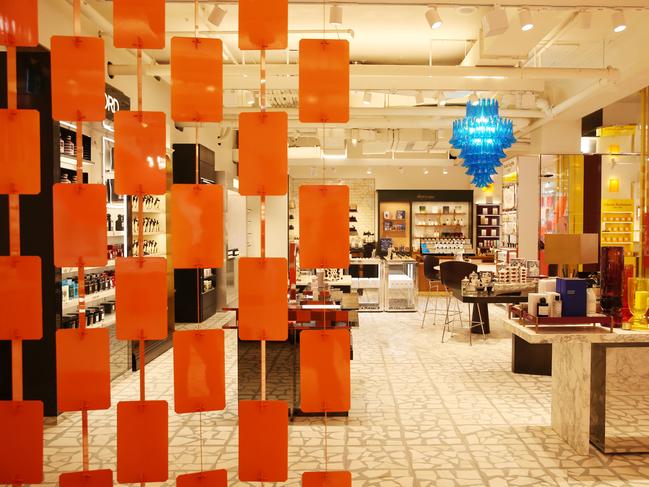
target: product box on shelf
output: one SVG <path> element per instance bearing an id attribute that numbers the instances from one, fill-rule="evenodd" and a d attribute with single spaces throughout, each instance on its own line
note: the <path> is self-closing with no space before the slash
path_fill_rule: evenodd
<path id="1" fill-rule="evenodd" d="M 586 316 L 587 312 L 587 282 L 585 279 L 571 278 L 557 278 L 556 283 L 556 291 L 561 295 L 562 307 L 562 316 Z"/>

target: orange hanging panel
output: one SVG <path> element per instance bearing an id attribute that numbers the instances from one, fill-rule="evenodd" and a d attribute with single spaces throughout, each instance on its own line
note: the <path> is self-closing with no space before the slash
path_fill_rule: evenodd
<path id="1" fill-rule="evenodd" d="M 41 401 L 0 401 L 0 463 L 0 484 L 40 484 L 43 480 L 43 405 Z"/>
<path id="2" fill-rule="evenodd" d="M 58 407 L 61 412 L 70 411 L 101 410 L 110 408 L 111 403 L 110 392 L 110 353 L 109 332 L 107 328 L 97 328 L 95 329 L 61 329 L 56 332 L 56 359 L 57 393 Z"/>
<path id="3" fill-rule="evenodd" d="M 32 47 L 37 46 L 39 42 L 38 27 L 38 0 L 0 0 L 0 45 L 7 46 L 28 46 Z"/>
<path id="4" fill-rule="evenodd" d="M 302 185 L 299 189 L 299 257 L 300 267 L 305 269 L 322 268 L 348 268 L 349 261 L 349 187 L 341 185 Z"/>
<path id="5" fill-rule="evenodd" d="M 89 470 L 76 472 L 64 473 L 59 476 L 59 487 L 109 487 L 113 486 L 113 472 L 108 469 L 103 470 Z"/>
<path id="6" fill-rule="evenodd" d="M 223 410 L 225 406 L 225 373 L 224 332 L 220 329 L 209 329 L 207 330 L 192 330 L 176 331 L 173 338 L 174 370 L 174 408 L 176 413 L 201 412 Z"/>
<path id="7" fill-rule="evenodd" d="M 288 267 L 287 260 L 283 258 L 239 258 L 239 336 L 240 340 L 268 340 L 283 341 L 288 338 L 288 299 L 287 295 L 288 281 Z"/>
<path id="8" fill-rule="evenodd" d="M 157 195 L 165 194 L 167 174 L 166 163 L 166 121 L 164 112 L 146 112 L 118 111 L 115 115 L 115 146 L 114 150 L 115 168 L 115 189 L 117 194 L 124 195 L 134 195 L 138 194 Z"/>
<path id="9" fill-rule="evenodd" d="M 257 113 L 240 113 L 239 120 L 239 193 L 244 196 L 268 195 L 286 195 L 288 188 L 288 115 L 284 112 L 261 112 Z"/>
<path id="10" fill-rule="evenodd" d="M 303 331 L 300 336 L 300 385 L 301 411 L 306 412 L 344 412 L 350 410 L 350 332 L 346 329 L 337 330 L 333 329 Z"/>
<path id="11" fill-rule="evenodd" d="M 168 478 L 168 403 L 164 401 L 122 401 L 117 404 L 117 482 L 122 483 L 165 482 Z"/>
<path id="12" fill-rule="evenodd" d="M 114 46 L 118 48 L 163 49 L 165 45 L 165 0 L 113 0 L 113 30 Z"/>
<path id="13" fill-rule="evenodd" d="M 181 475 L 176 477 L 176 487 L 228 487 L 228 481 L 227 470 L 223 469 L 218 470 L 205 471 Z"/>
<path id="14" fill-rule="evenodd" d="M 288 410 L 287 403 L 283 401 L 239 401 L 239 455 L 238 460 L 239 480 L 243 482 L 285 482 L 288 477 Z"/>
<path id="15" fill-rule="evenodd" d="M 172 119 L 178 122 L 193 122 L 198 123 L 222 121 L 223 101 L 222 89 L 223 85 L 222 64 L 222 41 L 218 39 L 194 38 L 174 37 L 171 41 L 171 105 Z"/>
<path id="16" fill-rule="evenodd" d="M 54 262 L 56 267 L 99 266 L 105 266 L 107 262 L 106 199 L 106 187 L 101 184 L 66 184 L 56 183 L 53 190 L 54 230 Z"/>
<path id="17" fill-rule="evenodd" d="M 239 50 L 282 50 L 288 48 L 288 0 L 266 0 L 262 1 L 256 0 L 239 0 Z"/>
<path id="18" fill-rule="evenodd" d="M 347 471 L 327 471 L 325 472 L 304 472 L 302 476 L 302 487 L 351 487 L 352 483 L 352 479 L 351 472 Z"/>
<path id="19" fill-rule="evenodd" d="M 220 185 L 202 184 L 173 184 L 171 192 L 171 207 L 173 263 L 175 269 L 192 268 L 222 268 L 224 259 L 223 220 L 223 190 Z"/>
<path id="20" fill-rule="evenodd" d="M 105 69 L 104 40 L 96 37 L 54 36 L 51 39 L 52 104 L 52 116 L 55 120 L 76 121 L 103 121 L 105 117 Z"/>
<path id="21" fill-rule="evenodd" d="M 349 44 L 347 40 L 314 39 L 302 39 L 299 44 L 299 121 L 307 123 L 345 123 L 349 121 Z"/>
<path id="22" fill-rule="evenodd" d="M 116 289 L 116 335 L 118 340 L 161 340 L 166 338 L 168 333 L 167 312 L 167 262 L 165 258 L 149 257 L 141 259 L 137 257 L 117 258 L 115 267 Z"/>
<path id="23" fill-rule="evenodd" d="M 42 300 L 41 259 L 37 256 L 0 256 L 0 340 L 37 340 L 42 338 Z"/>
<path id="24" fill-rule="evenodd" d="M 0 109 L 0 194 L 40 194 L 40 121 L 39 112 L 35 110 Z"/>

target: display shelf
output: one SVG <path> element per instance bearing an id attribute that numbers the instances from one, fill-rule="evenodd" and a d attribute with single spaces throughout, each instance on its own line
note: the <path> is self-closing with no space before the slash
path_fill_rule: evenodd
<path id="1" fill-rule="evenodd" d="M 633 239 L 634 231 L 634 201 L 631 199 L 602 199 L 601 219 L 600 242 L 601 247 L 609 247 L 618 246 L 624 248 L 625 260 L 627 264 L 634 264 L 634 243 Z"/>
<path id="2" fill-rule="evenodd" d="M 85 300 L 86 306 L 87 308 L 88 304 L 94 302 L 114 296 L 115 292 L 114 286 L 113 288 L 86 295 Z M 62 303 L 62 308 L 64 313 L 77 309 L 79 302 L 79 298 L 74 298 Z"/>
<path id="3" fill-rule="evenodd" d="M 95 272 L 100 270 L 113 268 L 115 265 L 115 260 L 109 260 L 105 266 L 89 267 L 85 267 L 84 270 L 86 273 Z M 68 277 L 72 275 L 76 275 L 78 272 L 78 267 L 65 267 L 61 269 L 62 277 Z"/>
<path id="4" fill-rule="evenodd" d="M 413 247 L 420 251 L 423 243 L 427 242 L 433 244 L 437 241 L 441 242 L 450 239 L 462 239 L 470 238 L 469 202 L 423 201 L 412 202 L 413 226 L 412 237 Z"/>
<path id="5" fill-rule="evenodd" d="M 76 157 L 64 154 L 60 154 L 60 166 L 66 169 L 76 171 L 77 167 L 77 162 Z M 83 167 L 95 166 L 93 162 L 83 159 Z"/>

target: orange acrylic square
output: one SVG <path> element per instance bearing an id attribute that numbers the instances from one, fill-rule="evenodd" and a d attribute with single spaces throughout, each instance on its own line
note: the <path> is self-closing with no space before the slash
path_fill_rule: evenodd
<path id="1" fill-rule="evenodd" d="M 79 121 L 102 121 L 105 116 L 105 77 L 104 44 L 103 39 L 95 37 L 54 36 L 51 39 L 52 104 L 52 117 L 56 120 Z"/>
<path id="2" fill-rule="evenodd" d="M 37 46 L 39 41 L 38 28 L 38 0 L 0 0 L 0 45 L 9 46 Z"/>
<path id="3" fill-rule="evenodd" d="M 349 44 L 347 40 L 302 39 L 299 46 L 299 118 L 301 122 L 323 123 L 346 123 L 349 119 Z"/>
<path id="4" fill-rule="evenodd" d="M 288 267 L 287 260 L 283 258 L 244 258 L 239 259 L 239 315 L 238 322 L 240 340 L 266 340 L 283 341 L 288 338 L 288 299 L 287 295 L 288 281 Z"/>
<path id="5" fill-rule="evenodd" d="M 35 110 L 0 109 L 0 194 L 40 194 L 40 137 L 39 112 Z"/>
<path id="6" fill-rule="evenodd" d="M 41 401 L 0 401 L 0 462 L 0 484 L 18 485 L 23 484 L 40 484 L 43 480 L 43 405 Z"/>
<path id="7" fill-rule="evenodd" d="M 194 38 L 174 37 L 171 41 L 171 101 L 172 119 L 179 122 L 218 122 L 222 120 L 223 108 L 222 40 L 218 39 Z"/>
<path id="8" fill-rule="evenodd" d="M 239 401 L 239 454 L 238 458 L 239 480 L 247 482 L 285 482 L 288 477 L 288 407 L 285 401 Z"/>
<path id="9" fill-rule="evenodd" d="M 111 406 L 110 387 L 110 354 L 109 333 L 107 328 L 97 328 L 95 329 L 61 329 L 56 332 L 56 353 L 57 395 L 59 411 L 63 412 L 68 411 L 99 410 L 107 409 Z"/>
<path id="10" fill-rule="evenodd" d="M 261 3 L 257 0 L 239 0 L 239 50 L 269 50 L 286 49 L 288 45 L 288 0 L 265 0 Z"/>
<path id="11" fill-rule="evenodd" d="M 204 471 L 176 476 L 176 487 L 228 487 L 228 481 L 227 470 L 223 469 L 218 470 Z"/>
<path id="12" fill-rule="evenodd" d="M 286 195 L 288 188 L 288 116 L 286 112 L 261 112 L 257 113 L 240 113 L 239 120 L 239 193 L 244 196 L 267 195 Z"/>
<path id="13" fill-rule="evenodd" d="M 223 190 L 220 185 L 204 184 L 173 184 L 171 194 L 172 198 L 171 205 L 173 264 L 175 269 L 190 268 L 222 268 L 224 259 L 223 220 Z"/>
<path id="14" fill-rule="evenodd" d="M 122 401 L 117 404 L 117 483 L 165 482 L 168 478 L 168 403 L 164 401 Z"/>
<path id="15" fill-rule="evenodd" d="M 300 338 L 300 383 L 301 411 L 306 412 L 344 412 L 350 410 L 350 330 L 330 330 L 310 330 L 302 332 Z"/>
<path id="16" fill-rule="evenodd" d="M 351 472 L 347 471 L 327 471 L 325 472 L 304 472 L 302 475 L 302 487 L 351 487 L 352 483 L 352 479 Z"/>
<path id="17" fill-rule="evenodd" d="M 42 338 L 42 298 L 41 259 L 37 256 L 0 256 L 0 340 L 37 340 Z"/>
<path id="18" fill-rule="evenodd" d="M 201 412 L 223 410 L 225 406 L 225 369 L 224 346 L 224 331 L 220 329 L 207 329 L 203 330 L 192 330 L 176 331 L 173 338 L 174 372 L 174 404 L 176 413 Z"/>
<path id="19" fill-rule="evenodd" d="M 113 0 L 113 30 L 114 46 L 120 48 L 163 49 L 165 45 L 165 0 Z"/>
<path id="20" fill-rule="evenodd" d="M 299 257 L 300 267 L 305 269 L 322 268 L 347 268 L 349 264 L 349 187 L 342 185 L 304 185 L 299 188 Z"/>
<path id="21" fill-rule="evenodd" d="M 115 169 L 115 189 L 117 194 L 126 195 L 146 194 L 151 195 L 163 195 L 166 191 L 166 181 L 167 177 L 166 162 L 166 126 L 165 113 L 159 112 L 117 111 L 115 115 L 115 145 L 114 149 Z"/>
<path id="22" fill-rule="evenodd" d="M 104 185 L 98 184 L 66 184 L 56 183 L 53 190 L 54 236 L 54 261 L 56 267 L 99 266 L 105 266 L 107 262 L 106 201 L 106 189 Z"/>
<path id="23" fill-rule="evenodd" d="M 158 340 L 165 339 L 168 333 L 167 312 L 167 262 L 165 258 L 157 257 L 148 257 L 141 259 L 137 256 L 128 258 L 117 258 L 115 268 L 116 290 L 116 337 L 120 340 Z"/>
<path id="24" fill-rule="evenodd" d="M 113 484 L 113 472 L 109 468 L 104 470 L 90 470 L 75 472 L 64 473 L 59 476 L 59 487 L 111 487 Z"/>

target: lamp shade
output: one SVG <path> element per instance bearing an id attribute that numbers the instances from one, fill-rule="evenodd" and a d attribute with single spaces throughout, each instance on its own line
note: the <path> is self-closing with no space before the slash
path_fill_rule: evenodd
<path id="1" fill-rule="evenodd" d="M 597 263 L 599 260 L 599 247 L 598 234 L 546 234 L 545 239 L 545 261 L 549 264 L 560 264 L 572 265 Z"/>

